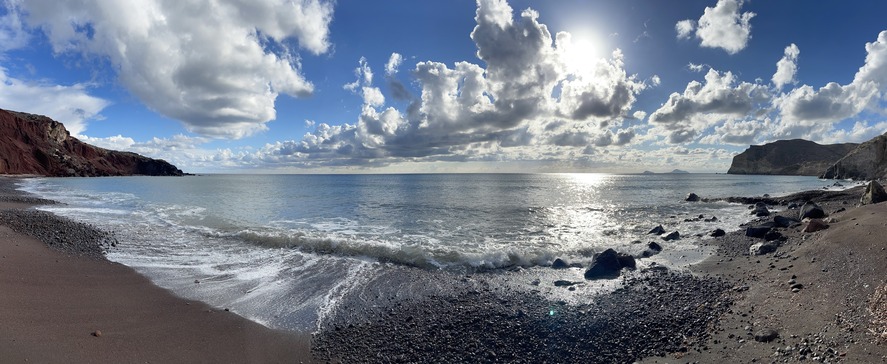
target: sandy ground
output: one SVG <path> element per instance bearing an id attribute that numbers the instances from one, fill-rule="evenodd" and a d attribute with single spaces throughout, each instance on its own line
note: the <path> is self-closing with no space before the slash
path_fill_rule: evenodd
<path id="1" fill-rule="evenodd" d="M 694 351 L 658 358 L 648 358 L 644 363 L 709 363 L 718 362 L 741 363 L 827 362 L 864 363 L 887 363 L 887 320 L 887 233 L 887 203 L 856 207 L 861 190 L 834 199 L 826 198 L 820 203 L 831 215 L 825 219 L 830 225 L 828 229 L 812 233 L 802 233 L 804 225 L 780 230 L 789 238 L 775 253 L 757 256 L 721 253 L 692 268 L 698 274 L 723 277 L 735 283 L 731 310 L 720 318 L 718 326 L 707 343 L 710 350 Z M 748 246 L 761 240 L 746 237 L 741 233 L 729 236 L 722 244 Z M 774 330 L 779 336 L 771 342 L 756 341 L 754 336 L 766 330 Z M 795 215 L 797 210 L 786 210 L 782 215 Z M 803 285 L 795 292 L 791 289 L 793 283 Z"/>
<path id="2" fill-rule="evenodd" d="M 310 361 L 310 336 L 272 330 L 226 311 L 212 308 L 202 303 L 181 299 L 158 287 L 128 267 L 93 257 L 73 256 L 51 249 L 36 239 L 13 231 L 5 226 L 0 226 L 0 360 L 4 363 L 235 363 L 294 363 Z M 0 202 L 0 209 L 27 208 L 30 204 L 21 202 Z"/>

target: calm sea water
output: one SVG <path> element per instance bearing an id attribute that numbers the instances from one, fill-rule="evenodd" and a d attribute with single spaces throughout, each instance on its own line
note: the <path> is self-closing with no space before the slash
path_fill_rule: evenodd
<path id="1" fill-rule="evenodd" d="M 588 174 L 471 174 L 467 175 L 215 175 L 174 178 L 133 177 L 89 179 L 30 179 L 23 182 L 22 189 L 66 204 L 40 208 L 115 232 L 120 244 L 108 254 L 109 259 L 133 267 L 159 284 L 183 296 L 234 309 L 244 316 L 273 327 L 306 330 L 314 328 L 342 297 L 388 266 L 410 266 L 418 269 L 469 272 L 518 266 L 534 270 L 559 257 L 587 264 L 594 252 L 610 248 L 637 254 L 645 247 L 632 241 L 652 239 L 645 232 L 659 224 L 688 238 L 669 244 L 662 260 L 696 249 L 700 238 L 691 237 L 718 228 L 733 230 L 750 218 L 745 206 L 720 202 L 689 203 L 682 200 L 691 191 L 703 197 L 777 195 L 829 186 L 834 182 L 807 177 L 688 174 L 626 175 Z M 699 215 L 719 217 L 717 222 L 684 221 Z"/>

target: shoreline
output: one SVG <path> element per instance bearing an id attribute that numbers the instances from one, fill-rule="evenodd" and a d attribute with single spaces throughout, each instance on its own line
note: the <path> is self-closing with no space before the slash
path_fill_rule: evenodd
<path id="1" fill-rule="evenodd" d="M 73 363 L 132 362 L 312 362 L 310 335 L 270 329 L 233 313 L 211 307 L 204 303 L 180 298 L 154 284 L 131 268 L 106 260 L 100 250 L 110 245 L 110 236 L 83 224 L 31 209 L 47 201 L 27 196 L 15 189 L 12 179 L 2 177 L 0 183 L 0 291 L 0 356 L 11 362 L 69 362 Z"/>
<path id="2" fill-rule="evenodd" d="M 344 297 L 328 322 L 312 335 L 277 332 L 231 313 L 212 309 L 203 303 L 176 298 L 130 268 L 102 259 L 74 257 L 50 249 L 33 239 L 28 245 L 52 253 L 51 257 L 110 265 L 135 276 L 124 280 L 142 290 L 150 286 L 182 307 L 185 317 L 202 316 L 210 323 L 171 323 L 159 335 L 185 335 L 176 350 L 185 350 L 197 361 L 211 361 L 192 348 L 191 326 L 205 325 L 218 341 L 206 337 L 196 346 L 216 354 L 239 344 L 239 351 L 293 350 L 294 339 L 299 360 L 358 362 L 555 362 L 576 361 L 605 363 L 770 362 L 885 362 L 887 354 L 887 288 L 886 243 L 881 247 L 877 232 L 886 225 L 878 218 L 887 215 L 887 203 L 855 207 L 862 192 L 859 187 L 840 191 L 806 191 L 768 200 L 779 212 L 765 218 L 755 219 L 743 226 L 753 226 L 777 216 L 798 215 L 787 203 L 800 199 L 817 201 L 830 216 L 830 229 L 803 234 L 803 225 L 778 230 L 786 239 L 773 254 L 748 256 L 749 246 L 762 240 L 745 236 L 744 227 L 720 237 L 700 241 L 716 252 L 702 261 L 677 270 L 653 264 L 608 281 L 587 281 L 582 278 L 583 267 L 556 271 L 546 267 L 467 273 L 431 271 L 388 264 L 384 274 L 370 278 L 355 292 Z M 81 344 L 112 337 L 112 331 L 99 327 L 67 332 L 69 336 L 45 341 L 46 333 L 28 331 L 27 325 L 15 329 L 32 347 L 58 356 L 60 348 L 53 340 L 79 347 L 70 350 L 86 350 Z M 71 301 L 88 303 L 99 296 L 125 292 L 95 275 L 66 277 L 76 285 L 93 287 L 99 294 Z M 9 240 L 2 213 L 5 209 L 32 206 L 26 201 L 3 202 L 3 183 L 0 177 L 0 243 Z M 165 355 L 166 348 L 155 341 L 173 339 L 151 337 L 134 346 L 143 355 Z M 229 320 L 254 328 L 255 332 L 233 335 L 218 327 Z M 151 328 L 152 316 L 124 316 L 133 327 Z M 282 356 L 250 357 L 222 356 L 221 361 L 275 361 Z M 33 251 L 26 259 L 37 276 L 55 263 L 36 263 Z M 255 341 L 249 337 L 283 338 L 285 348 L 268 349 L 270 340 Z M 758 342 L 754 337 L 769 330 L 776 331 L 776 339 Z M 0 291 L 5 289 L 7 273 L 0 266 Z M 43 326 L 56 335 L 63 329 L 45 322 Z M 0 298 L 0 323 L 5 323 L 5 305 Z M 744 205 L 756 202 L 756 197 L 736 200 Z M 0 356 L 14 346 L 0 344 Z M 41 283 L 29 275 L 28 288 Z M 561 300 L 542 293 L 547 290 L 557 292 Z M 34 294 L 21 287 L 23 300 Z M 802 286 L 793 293 L 789 279 Z M 102 330 L 102 337 L 89 336 L 93 330 Z M 80 272 L 92 268 L 70 268 L 66 271 Z M 112 243 L 100 237 L 98 247 Z M 25 225 L 24 231 L 34 233 L 33 225 Z M 31 309 L 51 300 L 44 297 Z M 13 240 L 30 239 L 19 234 Z M 572 281 L 556 281 L 560 275 Z M 14 310 L 7 315 L 24 315 Z"/>

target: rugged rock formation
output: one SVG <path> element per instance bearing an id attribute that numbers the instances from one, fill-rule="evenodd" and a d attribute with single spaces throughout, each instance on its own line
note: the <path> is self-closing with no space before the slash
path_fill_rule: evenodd
<path id="1" fill-rule="evenodd" d="M 28 174 L 48 176 L 113 176 L 136 175 L 169 176 L 182 176 L 183 172 L 171 164 L 161 160 L 156 160 L 133 153 L 112 151 L 92 146 L 72 137 L 62 124 L 48 117 L 4 110 L 0 110 L 0 174 Z"/>
<path id="2" fill-rule="evenodd" d="M 810 141 L 799 139 L 792 140 L 782 140 L 758 146 L 751 146 L 745 151 L 735 156 L 727 174 L 797 175 L 819 176 L 830 166 L 859 145 L 853 143 L 822 145 Z"/>
<path id="3" fill-rule="evenodd" d="M 827 168 L 821 176 L 823 178 L 867 180 L 878 179 L 887 177 L 887 133 L 886 133 L 861 144 L 856 148 Z"/>

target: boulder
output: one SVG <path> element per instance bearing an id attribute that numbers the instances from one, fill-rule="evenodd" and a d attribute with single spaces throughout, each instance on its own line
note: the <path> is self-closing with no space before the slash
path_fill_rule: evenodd
<path id="1" fill-rule="evenodd" d="M 797 226 L 801 224 L 799 220 L 789 217 L 787 217 L 778 215 L 774 216 L 773 221 L 776 227 L 784 228 L 788 228 Z"/>
<path id="2" fill-rule="evenodd" d="M 865 191 L 860 201 L 862 205 L 879 203 L 887 200 L 887 193 L 881 185 L 876 181 L 872 180 L 867 186 Z"/>
<path id="3" fill-rule="evenodd" d="M 570 265 L 567 262 L 560 258 L 556 258 L 553 262 L 551 266 L 554 269 L 564 269 L 569 268 Z"/>
<path id="4" fill-rule="evenodd" d="M 806 218 L 817 219 L 822 218 L 826 216 L 823 209 L 820 206 L 813 202 L 807 202 L 799 209 L 799 219 L 802 220 Z"/>
<path id="5" fill-rule="evenodd" d="M 661 238 L 666 241 L 670 241 L 680 239 L 680 233 L 677 231 L 673 231 L 675 232 L 672 232 L 663 237 Z"/>
<path id="6" fill-rule="evenodd" d="M 764 236 L 765 241 L 778 241 L 776 240 L 782 241 L 787 239 L 779 232 L 771 229 L 771 230 L 767 232 Z"/>
<path id="7" fill-rule="evenodd" d="M 692 202 L 696 202 L 700 201 L 700 197 L 694 193 L 689 193 L 685 200 L 685 201 Z"/>
<path id="8" fill-rule="evenodd" d="M 755 341 L 762 342 L 770 342 L 774 340 L 779 336 L 777 331 L 772 329 L 764 329 L 758 331 L 754 333 L 754 337 Z"/>
<path id="9" fill-rule="evenodd" d="M 634 269 L 636 266 L 634 258 L 628 255 L 622 253 L 618 253 L 612 249 L 608 249 L 595 256 L 589 269 L 585 272 L 584 277 L 589 280 L 599 279 L 614 278 L 618 277 L 622 268 L 627 268 Z"/>
<path id="10" fill-rule="evenodd" d="M 771 227 L 762 225 L 763 226 L 753 226 L 747 227 L 745 235 L 748 237 L 757 238 L 761 238 L 761 239 L 765 238 L 766 234 L 771 231 Z"/>
<path id="11" fill-rule="evenodd" d="M 778 247 L 775 243 L 771 242 L 764 242 L 762 243 L 758 243 L 754 244 L 749 247 L 749 254 L 753 256 L 758 255 L 762 255 L 774 252 L 776 251 Z"/>
<path id="12" fill-rule="evenodd" d="M 751 213 L 752 214 L 758 217 L 765 217 L 770 215 L 770 212 L 767 207 L 763 202 L 759 202 L 754 205 L 754 206 Z"/>
<path id="13" fill-rule="evenodd" d="M 810 233 L 827 229 L 829 228 L 829 225 L 823 221 L 819 219 L 811 219 L 807 224 L 803 231 L 807 233 Z"/>
<path id="14" fill-rule="evenodd" d="M 718 228 L 713 231 L 710 234 L 711 237 L 721 237 L 726 235 L 726 232 L 722 229 Z"/>
<path id="15" fill-rule="evenodd" d="M 642 252 L 641 256 L 646 258 L 654 255 L 657 254 L 662 251 L 662 246 L 659 244 L 655 242 L 649 242 L 647 246 L 647 249 Z"/>
<path id="16" fill-rule="evenodd" d="M 649 231 L 648 234 L 652 234 L 659 235 L 663 234 L 667 231 L 661 226 L 663 225 L 659 225 Z"/>

